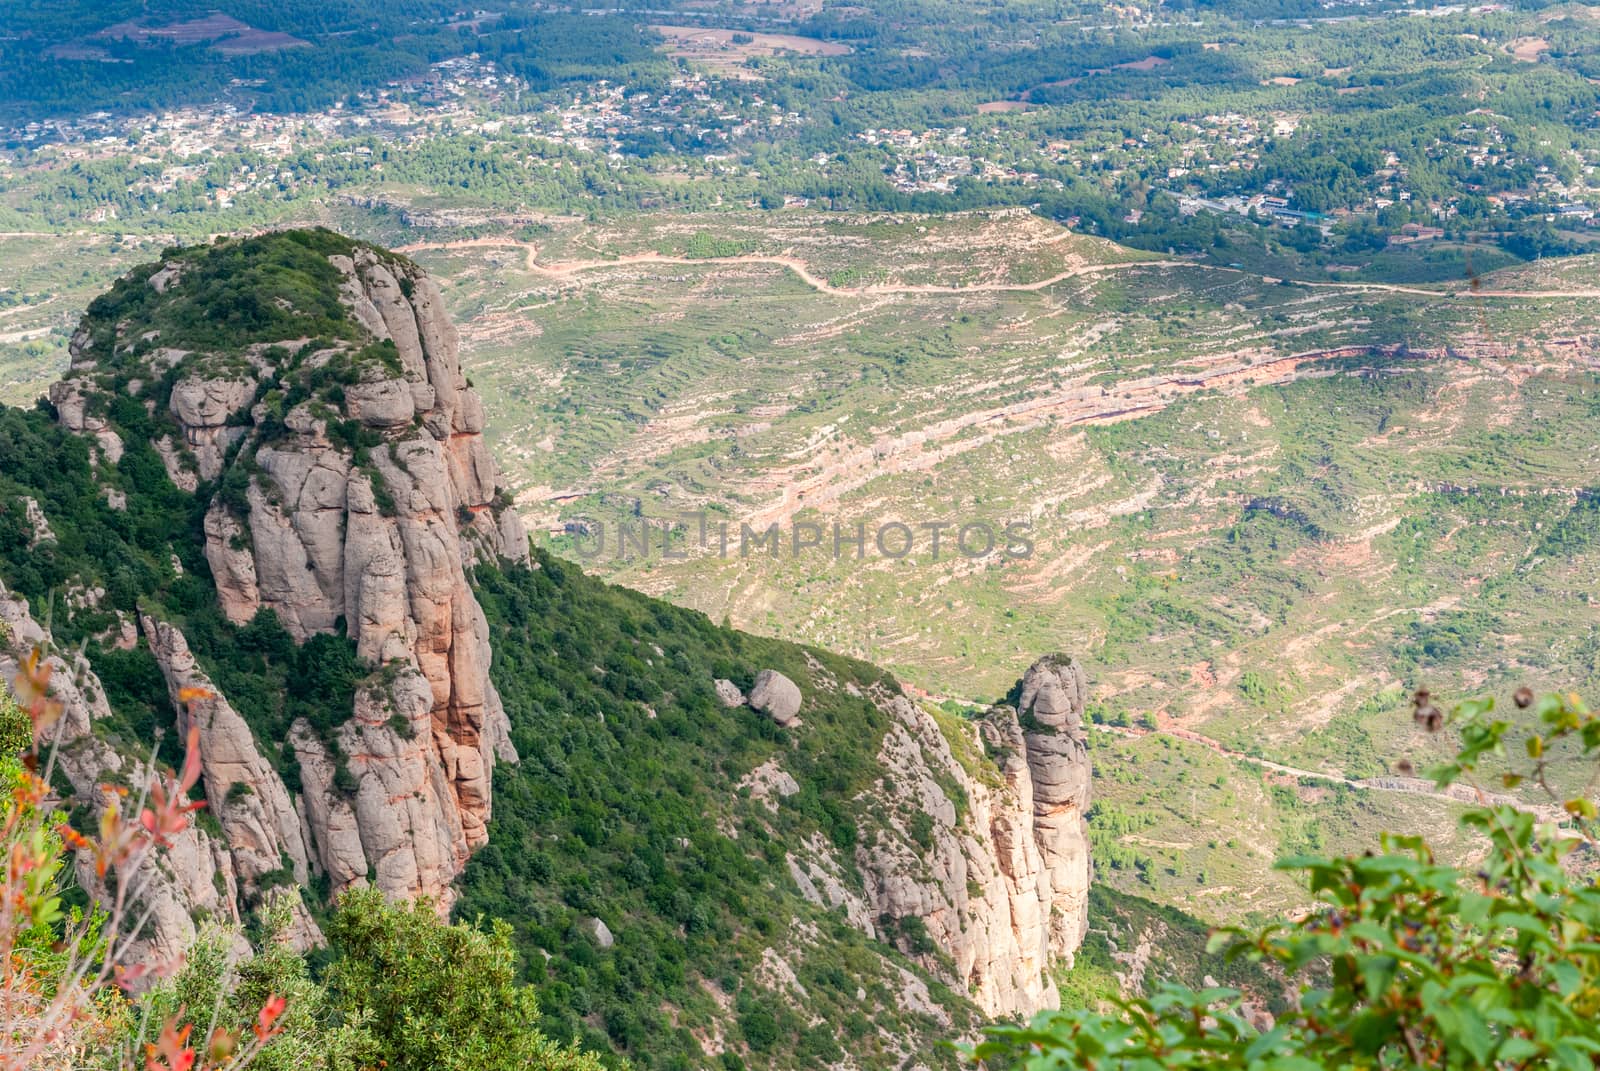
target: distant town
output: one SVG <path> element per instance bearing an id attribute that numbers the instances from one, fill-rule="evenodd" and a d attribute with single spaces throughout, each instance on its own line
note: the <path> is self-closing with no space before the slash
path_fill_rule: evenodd
<path id="1" fill-rule="evenodd" d="M 475 54 L 434 63 L 426 74 L 355 95 L 324 110 L 290 115 L 255 113 L 228 101 L 140 115 L 91 114 L 74 118 L 36 120 L 0 133 L 0 188 L 26 187 L 31 176 L 117 160 L 133 171 L 125 190 L 73 204 L 78 221 L 95 225 L 184 206 L 228 209 L 248 199 L 259 203 L 289 200 L 320 182 L 327 165 L 361 165 L 363 181 L 382 183 L 386 164 L 376 155 L 413 152 L 447 139 L 474 138 L 486 148 L 504 148 L 527 171 L 589 165 L 666 177 L 759 175 L 756 161 L 761 148 L 797 134 L 813 120 L 768 98 L 762 82 L 737 69 L 682 67 L 661 92 L 601 79 L 534 99 L 523 82 Z M 1090 176 L 1109 185 L 1134 178 L 1176 199 L 1184 214 L 1227 213 L 1287 227 L 1314 227 L 1325 234 L 1342 220 L 1400 205 L 1415 210 L 1387 239 L 1400 244 L 1440 239 L 1473 186 L 1432 198 L 1412 187 L 1398 147 L 1382 148 L 1382 165 L 1371 174 L 1364 203 L 1321 210 L 1306 205 L 1305 189 L 1283 180 L 1255 181 L 1265 153 L 1298 137 L 1305 117 L 1289 111 L 1255 115 L 1226 111 L 1129 133 L 1105 131 L 1077 139 L 1035 135 L 1026 100 L 979 105 L 971 123 L 920 129 L 864 129 L 851 137 L 852 151 L 870 153 L 893 189 L 908 194 L 947 194 L 970 182 L 1060 189 L 1068 177 Z M 1512 148 L 1494 113 L 1481 110 L 1428 152 L 1458 158 L 1462 166 L 1483 177 L 1482 195 L 1489 206 L 1569 227 L 1600 227 L 1599 153 L 1574 149 L 1565 181 L 1548 163 L 1532 164 Z M 840 166 L 840 155 L 819 151 L 798 164 L 824 180 Z M 805 205 L 809 198 L 792 195 L 784 203 Z M 1136 223 L 1143 209 L 1132 207 L 1127 222 Z"/>

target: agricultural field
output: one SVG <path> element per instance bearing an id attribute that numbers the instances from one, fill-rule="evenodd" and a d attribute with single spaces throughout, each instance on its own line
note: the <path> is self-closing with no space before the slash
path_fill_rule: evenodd
<path id="1" fill-rule="evenodd" d="M 25 405 L 41 395 L 66 367 L 68 343 L 88 302 L 108 288 L 115 279 L 132 266 L 155 258 L 168 242 L 161 236 L 114 237 L 102 234 L 54 235 L 38 233 L 0 233 L 0 262 L 7 267 L 0 288 L 0 404 Z"/>
<path id="2" fill-rule="evenodd" d="M 833 219 L 789 214 L 602 226 L 554 223 L 530 242 L 412 243 L 410 254 L 446 279 L 478 383 L 497 409 L 498 449 L 531 529 L 587 568 L 749 629 L 868 657 L 957 707 L 991 701 L 1037 652 L 1071 650 L 1094 668 L 1102 804 L 1157 824 L 1120 835 L 1126 867 L 1109 866 L 1110 881 L 1168 899 L 1203 873 L 1218 919 L 1286 906 L 1298 888 L 1270 862 L 1294 846 L 1355 847 L 1383 828 L 1450 829 L 1452 804 L 1391 785 L 1395 763 L 1437 759 L 1409 716 L 1408 694 L 1422 684 L 1453 697 L 1518 685 L 1591 687 L 1600 677 L 1600 640 L 1589 612 L 1597 574 L 1594 417 L 1600 410 L 1595 307 L 1576 260 L 1433 285 L 1296 283 L 1113 247 L 1026 215 Z M 933 561 L 924 522 L 1029 523 L 1032 556 L 967 558 L 948 549 Z M 704 512 L 712 527 L 779 524 L 781 553 L 701 545 L 692 515 Z M 855 554 L 849 533 L 900 521 L 918 533 L 912 554 Z M 594 534 L 655 521 L 648 552 Z M 820 526 L 823 546 L 792 552 L 795 524 Z M 1248 838 L 1222 835 L 1244 812 L 1261 826 Z M 841 561 L 829 547 L 835 521 L 847 532 Z M 670 558 L 657 541 L 666 526 L 678 528 Z"/>
<path id="3" fill-rule="evenodd" d="M 1411 724 L 1407 696 L 1422 683 L 1450 697 L 1517 686 L 1591 688 L 1600 677 L 1600 643 L 1590 611 L 1597 572 L 1594 417 L 1600 408 L 1593 257 L 1535 262 L 1444 282 L 1342 283 L 1305 270 L 1298 280 L 1118 246 L 1015 210 L 937 216 L 787 212 L 656 215 L 601 221 L 558 215 L 499 229 L 406 226 L 388 214 L 339 204 L 311 218 L 401 248 L 440 278 L 518 506 L 539 540 L 592 571 L 759 633 L 816 644 L 879 662 L 957 713 L 993 700 L 1043 650 L 1077 653 L 1092 667 L 1101 873 L 1113 886 L 1174 903 L 1213 888 L 1196 910 L 1218 922 L 1295 906 L 1300 886 L 1270 864 L 1289 850 L 1359 848 L 1385 827 L 1450 835 L 1455 805 L 1392 774 L 1401 758 L 1425 768 L 1433 743 Z M 125 265 L 155 256 L 163 240 L 83 236 L 72 244 L 18 235 L 4 241 L 20 272 L 12 330 L 46 334 L 3 344 L 9 399 L 23 402 L 59 371 L 80 303 Z M 970 557 L 949 549 L 962 523 L 1026 524 L 1032 554 Z M 696 513 L 712 528 L 779 525 L 782 552 L 720 553 L 696 539 Z M 915 532 L 912 554 L 854 553 L 849 533 L 900 522 Z M 617 555 L 617 526 L 654 525 L 651 547 Z M 926 523 L 950 522 L 939 561 L 931 556 Z M 815 523 L 824 542 L 794 554 L 793 533 Z M 828 546 L 835 522 L 847 533 L 840 561 Z M 596 525 L 611 533 L 593 556 Z"/>

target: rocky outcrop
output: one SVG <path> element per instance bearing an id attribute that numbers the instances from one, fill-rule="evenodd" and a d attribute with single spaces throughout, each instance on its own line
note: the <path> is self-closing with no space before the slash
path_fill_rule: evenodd
<path id="1" fill-rule="evenodd" d="M 29 544 L 30 548 L 37 548 L 40 544 L 57 542 L 57 538 L 48 520 L 39 504 L 34 498 L 25 496 L 22 500 L 25 511 L 25 519 L 32 532 Z"/>
<path id="2" fill-rule="evenodd" d="M 35 650 L 46 652 L 43 663 L 50 672 L 49 695 L 62 706 L 60 716 L 44 744 L 55 748 L 55 762 L 77 798 L 89 807 L 96 821 L 117 796 L 109 785 L 131 778 L 138 764 L 95 736 L 92 723 L 112 716 L 101 685 L 90 666 L 79 657 L 70 661 L 55 652 L 51 634 L 32 618 L 26 601 L 0 592 L 0 677 L 8 688 L 15 688 L 24 659 Z M 123 877 L 129 888 L 141 890 L 139 904 L 149 915 L 138 938 L 131 946 L 130 959 L 137 961 L 170 961 L 187 949 L 196 935 L 196 916 L 235 918 L 238 891 L 231 853 L 196 824 L 170 836 L 171 845 L 160 858 L 147 854 L 135 870 Z M 90 858 L 81 854 L 74 863 L 78 886 L 107 903 L 112 897 Z"/>
<path id="3" fill-rule="evenodd" d="M 727 708 L 735 708 L 745 704 L 745 696 L 736 684 L 726 679 L 715 679 L 714 684 L 714 694 L 721 705 Z"/>
<path id="4" fill-rule="evenodd" d="M 614 935 L 604 921 L 598 918 L 591 918 L 584 923 L 584 928 L 592 934 L 599 946 L 604 949 L 611 948 L 614 943 Z"/>
<path id="5" fill-rule="evenodd" d="M 70 376 L 51 385 L 48 392 L 49 401 L 55 406 L 60 423 L 69 430 L 92 438 L 98 447 L 95 457 L 114 465 L 121 459 L 124 451 L 124 444 L 121 438 L 108 424 L 104 417 L 91 412 L 87 401 L 93 392 L 92 382 L 87 376 Z M 69 350 L 72 361 L 71 371 L 77 371 L 91 362 L 84 357 L 83 348 L 87 340 L 86 334 L 81 328 L 70 341 Z"/>
<path id="6" fill-rule="evenodd" d="M 751 798 L 761 803 L 769 812 L 776 813 L 779 801 L 798 794 L 801 788 L 793 777 L 785 770 L 777 759 L 772 759 L 751 771 L 735 786 L 749 792 Z"/>
<path id="7" fill-rule="evenodd" d="M 302 821 L 279 774 L 258 750 L 249 726 L 196 663 L 183 634 L 173 625 L 142 615 L 141 629 L 164 677 L 178 716 L 178 732 L 187 734 L 191 726 L 198 727 L 203 784 L 210 810 L 222 827 L 233 873 L 248 904 L 261 903 L 274 882 L 289 878 L 303 886 L 310 876 Z M 299 948 L 321 944 L 321 933 L 299 900 L 294 901 L 287 938 Z"/>
<path id="8" fill-rule="evenodd" d="M 1083 940 L 1091 875 L 1084 814 L 1089 802 L 1090 765 L 1081 721 L 1086 690 L 1082 670 L 1070 659 L 1052 655 L 1031 666 L 1020 685 L 1021 709 L 999 704 L 980 720 L 946 729 L 910 699 L 881 689 L 869 696 L 891 719 L 877 758 L 884 774 L 863 807 L 885 819 L 863 835 L 853 861 L 862 878 L 866 903 L 858 905 L 828 844 L 819 838 L 789 860 L 791 876 L 808 899 L 841 910 L 852 924 L 915 955 L 918 949 L 906 921 L 914 919 L 953 966 L 953 982 L 990 1015 L 1028 1014 L 1059 1005 L 1059 996 L 1048 971 L 1053 963 L 1070 959 Z M 774 780 L 769 771 L 748 778 L 752 793 Z M 925 967 L 939 970 L 939 957 L 922 953 Z"/>
<path id="9" fill-rule="evenodd" d="M 362 658 L 382 666 L 400 662 L 423 679 L 431 697 L 429 738 L 450 789 L 451 804 L 424 825 L 449 830 L 451 842 L 438 856 L 457 863 L 437 867 L 432 859 L 397 868 L 420 883 L 406 891 L 441 897 L 466 853 L 484 842 L 492 803 L 489 781 L 495 759 L 516 760 L 502 709 L 488 676 L 487 628 L 464 572 L 482 554 L 525 560 L 526 537 L 511 511 L 494 509 L 497 474 L 482 439 L 483 405 L 460 371 L 455 331 L 444 316 L 436 287 L 424 274 L 364 249 L 330 258 L 343 279 L 341 293 L 353 316 L 379 341 L 394 344 L 400 370 L 367 368 L 343 393 L 345 414 L 382 438 L 363 464 L 329 436 L 329 419 L 306 402 L 285 414 L 285 435 L 254 450 L 255 473 L 246 491 L 247 517 L 215 503 L 206 518 L 207 552 L 226 614 L 241 623 L 263 608 L 273 609 L 297 640 L 345 624 Z M 374 754 L 397 756 L 406 749 L 379 747 Z"/>
<path id="10" fill-rule="evenodd" d="M 200 376 L 186 376 L 175 383 L 170 396 L 170 410 L 184 434 L 185 444 L 195 457 L 201 479 L 211 480 L 220 475 L 228 449 L 246 434 L 246 428 L 233 422 L 251 402 L 256 384 L 253 380 L 244 378 L 211 378 Z"/>
<path id="11" fill-rule="evenodd" d="M 787 727 L 798 723 L 803 698 L 799 687 L 787 677 L 771 669 L 761 670 L 755 679 L 748 701 L 752 708 L 765 714 L 780 726 Z"/>
<path id="12" fill-rule="evenodd" d="M 1023 730 L 1024 751 L 1031 778 L 1034 834 L 1051 881 L 1051 948 L 1059 955 L 1069 954 L 1081 944 L 1087 925 L 1087 894 L 1092 872 L 1088 845 L 1086 816 L 1091 800 L 1091 768 L 1083 719 L 1088 695 L 1086 676 L 1076 661 L 1055 654 L 1037 661 L 1022 678 L 1016 715 Z"/>
<path id="13" fill-rule="evenodd" d="M 183 719 L 201 727 L 206 795 L 225 833 L 220 846 L 244 904 L 255 904 L 275 884 L 325 874 L 333 891 L 370 881 L 391 896 L 429 896 L 448 911 L 451 884 L 473 850 L 487 840 L 494 763 L 517 761 L 505 713 L 489 677 L 487 626 L 466 574 L 475 561 L 528 559 L 527 535 L 499 492 L 497 472 L 483 439 L 484 407 L 460 368 L 457 337 L 434 282 L 405 259 L 336 238 L 325 243 L 330 305 L 348 310 L 347 329 L 329 342 L 257 339 L 223 353 L 175 348 L 145 326 L 88 319 L 72 341 L 70 375 L 50 391 L 62 425 L 94 438 L 104 459 L 123 449 L 96 393 L 128 391 L 165 427 L 152 444 L 175 484 L 213 494 L 204 516 L 204 550 L 224 616 L 240 626 L 269 609 L 297 641 L 343 630 L 373 674 L 340 724 L 322 734 L 301 720 L 270 749 L 257 745 L 249 726 L 196 663 L 179 629 L 148 617 L 141 625 Z M 179 255 L 139 282 L 174 300 L 203 272 Z M 267 756 L 280 746 L 299 766 L 299 789 L 292 793 Z M 296 940 L 318 940 L 309 915 L 296 919 Z M 165 378 L 173 385 L 165 397 L 142 388 Z"/>
<path id="14" fill-rule="evenodd" d="M 420 674 L 406 668 L 391 681 L 370 683 L 357 694 L 354 717 L 336 730 L 337 753 L 301 719 L 291 727 L 291 742 L 300 766 L 309 826 L 315 831 L 316 867 L 328 876 L 333 893 L 371 880 L 379 889 L 396 896 L 427 894 L 446 912 L 454 899 L 449 886 L 470 852 L 456 795 L 432 740 L 432 691 Z M 340 787 L 337 754 L 344 757 L 354 789 L 352 793 Z"/>

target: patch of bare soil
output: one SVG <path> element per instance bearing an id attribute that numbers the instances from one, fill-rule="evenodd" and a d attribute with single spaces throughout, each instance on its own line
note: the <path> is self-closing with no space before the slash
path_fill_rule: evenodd
<path id="1" fill-rule="evenodd" d="M 168 42 L 182 46 L 209 43 L 219 51 L 234 54 L 246 54 L 309 46 L 309 42 L 286 33 L 261 30 L 219 12 L 204 17 L 158 26 L 147 25 L 144 19 L 123 21 L 107 28 L 96 35 L 102 38 L 130 40 L 140 44 Z"/>
<path id="2" fill-rule="evenodd" d="M 1544 38 L 1520 38 L 1513 41 L 1506 47 L 1515 60 L 1530 63 L 1538 62 L 1541 54 L 1550 48 L 1550 42 Z"/>
<path id="3" fill-rule="evenodd" d="M 1393 348 L 1357 347 L 1305 351 L 1268 360 L 1217 362 L 1204 371 L 1154 374 L 1110 386 L 1073 384 L 1011 404 L 968 412 L 896 435 L 848 447 L 831 447 L 826 455 L 812 457 L 766 474 L 751 490 L 778 496 L 746 517 L 755 526 L 786 522 L 802 509 L 827 505 L 884 474 L 926 471 L 955 456 L 987 444 L 1002 436 L 1040 428 L 1050 419 L 1063 428 L 1121 421 L 1160 411 L 1178 397 L 1204 390 L 1244 391 L 1259 385 L 1287 383 L 1305 374 L 1303 366 L 1374 355 L 1436 357 L 1444 355 Z"/>
<path id="4" fill-rule="evenodd" d="M 650 28 L 667 39 L 665 47 L 670 55 L 704 59 L 707 54 L 733 59 L 739 62 L 754 56 L 770 56 L 785 52 L 816 56 L 834 56 L 847 54 L 852 50 L 844 44 L 804 36 L 685 26 L 655 25 Z"/>

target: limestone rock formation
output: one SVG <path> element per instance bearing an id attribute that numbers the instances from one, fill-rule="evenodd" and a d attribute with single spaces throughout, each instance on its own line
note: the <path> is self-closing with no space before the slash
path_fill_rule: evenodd
<path id="1" fill-rule="evenodd" d="M 783 768 L 777 759 L 772 759 L 751 771 L 739 782 L 737 787 L 748 790 L 751 798 L 761 803 L 771 812 L 776 813 L 778 801 L 799 794 L 800 787 L 793 777 Z"/>
<path id="2" fill-rule="evenodd" d="M 57 538 L 48 520 L 38 502 L 32 497 L 23 498 L 27 523 L 32 530 L 30 549 L 45 543 L 56 542 Z"/>
<path id="3" fill-rule="evenodd" d="M 1039 660 L 1027 671 L 1021 683 L 1017 715 L 1023 730 L 1026 757 L 1031 777 L 1034 831 L 1052 887 L 1051 947 L 1058 954 L 1066 954 L 1080 946 L 1087 926 L 1087 892 L 1091 876 L 1086 816 L 1091 800 L 1091 768 L 1083 719 L 1087 698 L 1087 680 L 1078 662 L 1057 654 Z"/>
<path id="4" fill-rule="evenodd" d="M 235 918 L 238 891 L 231 853 L 196 824 L 171 837 L 171 846 L 162 859 L 147 855 L 137 869 L 124 877 L 130 888 L 143 889 L 141 903 L 150 915 L 130 954 L 133 960 L 169 960 L 188 948 L 196 934 L 195 915 Z M 134 774 L 134 763 L 94 735 L 92 724 L 111 715 L 101 683 L 87 663 L 76 657 L 70 662 L 58 654 L 47 654 L 43 662 L 49 668 L 51 697 L 63 705 L 55 731 L 56 763 L 77 797 L 89 805 L 96 819 L 115 798 L 107 784 Z M 23 661 L 35 649 L 48 653 L 54 646 L 50 634 L 31 617 L 26 601 L 0 592 L 0 676 L 7 687 L 14 687 Z M 107 900 L 104 884 L 88 856 L 76 859 L 76 879 L 82 888 Z"/>
<path id="5" fill-rule="evenodd" d="M 717 678 L 714 682 L 714 689 L 717 699 L 724 707 L 734 708 L 744 705 L 745 697 L 736 684 L 729 680 Z"/>
<path id="6" fill-rule="evenodd" d="M 178 730 L 186 735 L 191 725 L 198 728 L 203 782 L 209 807 L 222 826 L 233 873 L 247 900 L 261 902 L 269 888 L 265 883 L 276 876 L 286 864 L 296 884 L 304 885 L 309 880 L 308 855 L 299 815 L 280 776 L 258 750 L 248 725 L 195 662 L 183 633 L 169 623 L 156 621 L 147 615 L 141 617 L 141 628 L 161 670 L 179 717 Z M 288 938 L 301 949 L 321 943 L 321 933 L 299 900 L 294 901 Z"/>
<path id="7" fill-rule="evenodd" d="M 752 708 L 765 714 L 780 726 L 786 727 L 797 723 L 802 702 L 802 695 L 798 686 L 786 676 L 771 669 L 765 669 L 757 675 L 748 700 Z"/>
<path id="8" fill-rule="evenodd" d="M 498 486 L 498 474 L 483 439 L 484 407 L 461 370 L 457 337 L 433 280 L 403 258 L 321 232 L 290 239 L 323 260 L 303 272 L 324 287 L 321 324 L 342 306 L 347 319 L 328 339 L 253 337 L 218 352 L 160 337 L 171 318 L 97 319 L 93 309 L 72 341 L 70 374 L 49 393 L 63 426 L 95 439 L 98 461 L 114 461 L 125 445 L 97 396 L 122 391 L 142 400 L 159 430 L 151 444 L 177 486 L 211 495 L 204 516 L 204 550 L 224 616 L 242 626 L 269 609 L 298 643 L 321 633 L 345 632 L 373 673 L 331 731 L 320 733 L 302 719 L 269 750 L 196 662 L 180 629 L 149 617 L 140 623 L 177 706 L 201 728 L 206 795 L 225 833 L 215 849 L 241 904 L 253 905 L 286 877 L 302 884 L 324 873 L 333 892 L 369 880 L 393 896 L 427 896 L 448 911 L 451 883 L 488 833 L 494 763 L 518 761 L 505 713 L 491 681 L 487 626 L 466 574 L 476 561 L 528 561 L 527 536 Z M 195 250 L 118 286 L 150 288 L 121 306 L 136 311 L 179 300 L 205 276 L 205 250 Z M 280 746 L 301 773 L 293 794 L 268 757 Z M 171 896 L 191 911 L 215 909 L 215 895 Z M 292 936 L 306 945 L 320 938 L 302 910 Z M 271 255 L 304 261 L 305 253 L 280 246 Z M 195 688 L 209 698 L 179 704 Z"/>
<path id="9" fill-rule="evenodd" d="M 868 804 L 887 821 L 859 844 L 853 860 L 865 883 L 865 904 L 855 904 L 830 845 L 818 839 L 788 861 L 792 877 L 808 899 L 842 910 L 852 925 L 910 951 L 901 920 L 915 918 L 954 965 L 955 982 L 988 1014 L 1027 1014 L 1059 1005 L 1059 996 L 1048 971 L 1053 962 L 1070 959 L 1083 940 L 1091 874 L 1084 814 L 1089 802 L 1090 765 L 1081 719 L 1087 687 L 1080 667 L 1070 659 L 1052 655 L 1033 664 L 1019 686 L 1023 713 L 1008 705 L 995 706 L 960 739 L 947 736 L 933 717 L 905 696 L 878 689 L 869 696 L 891 719 L 877 758 L 884 773 Z M 990 774 L 973 775 L 970 769 L 985 769 L 971 755 L 994 756 Z M 968 766 L 957 759 L 955 748 L 969 749 Z M 945 785 L 960 784 L 960 798 L 952 799 Z"/>
<path id="10" fill-rule="evenodd" d="M 585 928 L 593 935 L 598 945 L 602 948 L 611 948 L 614 943 L 614 935 L 604 921 L 596 917 L 588 919 L 585 924 Z"/>
<path id="11" fill-rule="evenodd" d="M 196 459 L 201 479 L 211 480 L 220 475 L 227 450 L 247 433 L 245 428 L 229 422 L 249 404 L 254 392 L 255 381 L 242 378 L 208 378 L 200 376 L 185 376 L 174 385 L 170 398 L 170 408 L 184 434 L 185 443 Z"/>

